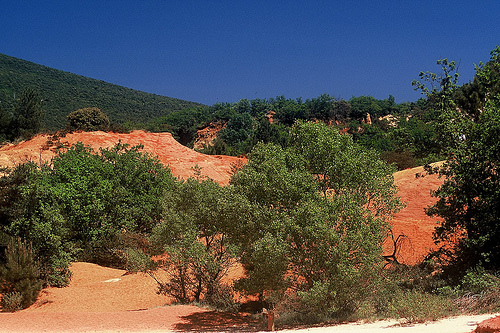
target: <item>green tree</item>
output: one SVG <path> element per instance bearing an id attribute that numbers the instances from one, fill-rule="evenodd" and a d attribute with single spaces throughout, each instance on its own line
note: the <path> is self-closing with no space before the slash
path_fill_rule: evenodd
<path id="1" fill-rule="evenodd" d="M 286 99 L 283 95 L 271 100 L 271 107 L 274 112 L 275 110 L 275 120 L 279 123 L 283 124 L 287 126 L 291 126 L 295 121 L 295 120 L 300 119 L 304 120 L 308 118 L 307 107 L 301 100 Z"/>
<path id="2" fill-rule="evenodd" d="M 317 119 L 327 121 L 333 118 L 334 114 L 334 108 L 335 98 L 327 94 L 323 94 L 318 97 L 307 101 L 305 103 L 309 110 L 309 117 L 312 119 Z"/>
<path id="3" fill-rule="evenodd" d="M 467 110 L 463 113 L 457 113 L 463 110 L 450 110 L 448 118 L 455 120 L 452 125 L 447 125 L 449 140 L 454 142 L 450 150 L 450 156 L 439 172 L 446 177 L 445 183 L 435 194 L 439 199 L 435 206 L 429 209 L 429 214 L 439 216 L 444 219 L 442 224 L 436 230 L 436 238 L 441 241 L 448 241 L 458 233 L 463 232 L 453 251 L 447 253 L 461 266 L 472 266 L 480 264 L 490 268 L 498 268 L 498 246 L 494 240 L 498 237 L 497 227 L 500 214 L 496 206 L 500 195 L 497 189 L 499 181 L 498 176 L 498 154 L 500 147 L 495 137 L 499 134 L 499 108 L 498 71 L 500 61 L 499 56 L 500 49 L 498 47 L 491 52 L 490 62 L 476 66 L 475 82 L 480 85 L 485 97 L 482 110 Z"/>
<path id="4" fill-rule="evenodd" d="M 245 224 L 246 231 L 239 239 L 246 239 L 241 246 L 241 260 L 246 270 L 246 278 L 239 281 L 238 286 L 250 293 L 260 292 L 266 298 L 280 302 L 286 294 L 297 302 L 296 311 L 332 315 L 354 311 L 359 301 L 366 297 L 382 261 L 381 244 L 388 227 L 387 218 L 400 207 L 392 180 L 392 169 L 377 161 L 376 156 L 361 149 L 352 143 L 352 139 L 345 138 L 324 125 L 298 122 L 292 131 L 292 145 L 288 150 L 271 144 L 258 144 L 250 155 L 249 163 L 233 176 L 231 183 L 239 193 L 243 194 L 260 210 L 254 221 Z M 334 153 L 340 154 L 341 147 L 345 151 L 342 162 Z M 349 177 L 345 180 L 338 176 L 335 171 Z"/>
<path id="5" fill-rule="evenodd" d="M 384 115 L 388 113 L 387 110 L 384 110 L 381 105 L 381 101 L 376 99 L 371 96 L 360 96 L 358 97 L 352 97 L 349 101 L 351 108 L 351 116 L 357 119 L 365 117 L 367 113 L 371 113 L 370 114 L 372 118 L 377 118 Z"/>
<path id="6" fill-rule="evenodd" d="M 232 192 L 230 188 L 222 187 L 210 179 L 199 179 L 191 178 L 178 184 L 176 189 L 166 196 L 164 203 L 167 207 L 161 223 L 154 228 L 151 238 L 158 252 L 168 255 L 161 261 L 161 267 L 169 273 L 171 277 L 169 281 L 160 284 L 160 292 L 173 296 L 181 302 L 198 301 L 203 298 L 208 304 L 214 299 L 228 271 L 236 262 L 237 249 L 232 238 L 235 234 L 234 229 L 238 227 L 250 212 L 249 207 L 241 197 Z"/>
<path id="7" fill-rule="evenodd" d="M 108 131 L 110 127 L 110 122 L 108 116 L 104 113 L 97 107 L 87 108 L 79 109 L 70 113 L 67 117 L 66 124 L 66 129 L 70 131 Z"/>
<path id="8" fill-rule="evenodd" d="M 41 274 L 39 269 L 39 265 L 36 259 L 35 254 L 31 246 L 19 238 L 16 239 L 12 238 L 6 250 L 6 260 L 5 265 L 0 265 L 0 291 L 4 296 L 1 303 L 3 308 L 10 308 L 13 310 L 23 309 L 28 307 L 35 302 L 42 288 Z M 14 293 L 21 294 L 19 304 L 8 304 L 7 298 Z"/>
<path id="9" fill-rule="evenodd" d="M 487 97 L 481 110 L 462 110 L 457 108 L 449 91 L 436 93 L 444 98 L 440 103 L 444 108 L 444 115 L 440 120 L 441 135 L 446 137 L 448 157 L 445 163 L 434 171 L 445 177 L 444 183 L 434 194 L 438 199 L 437 203 L 428 210 L 429 215 L 442 217 L 442 221 L 435 231 L 435 239 L 442 244 L 440 252 L 446 258 L 446 262 L 451 264 L 450 269 L 459 275 L 463 274 L 467 268 L 482 264 L 483 268 L 498 269 L 500 261 L 498 239 L 499 239 L 500 213 L 498 204 L 500 200 L 499 180 L 500 146 L 498 140 L 500 133 L 500 109 L 497 74 L 499 66 L 499 49 L 497 48 L 491 52 L 491 58 L 489 62 L 476 67 L 475 82 L 484 82 L 484 92 Z M 445 75 L 446 82 L 440 84 L 442 90 L 454 86 L 447 83 L 451 76 Z"/>
<path id="10" fill-rule="evenodd" d="M 297 122 L 292 129 L 291 138 L 291 149 L 298 155 L 305 159 L 306 168 L 315 178 L 325 196 L 330 194 L 339 195 L 346 193 L 354 195 L 359 205 L 364 206 L 373 212 L 387 219 L 393 211 L 398 209 L 398 201 L 395 196 L 396 192 L 392 175 L 394 169 L 382 161 L 375 151 L 366 149 L 354 143 L 350 135 L 342 135 L 335 129 L 322 124 L 316 124 L 309 122 Z"/>
<path id="11" fill-rule="evenodd" d="M 444 245 L 443 254 L 462 271 L 469 267 L 480 265 L 489 269 L 498 269 L 500 260 L 500 248 L 498 242 L 500 235 L 500 211 L 498 203 L 500 202 L 500 180 L 499 176 L 500 154 L 500 146 L 498 139 L 500 132 L 500 105 L 488 105 L 479 116 L 478 122 L 473 124 L 464 136 L 465 140 L 454 150 L 453 154 L 439 170 L 439 174 L 446 176 L 445 183 L 433 194 L 438 198 L 438 202 L 428 210 L 428 214 L 442 218 L 440 226 L 436 228 L 435 237 Z M 446 251 L 449 244 L 453 244 L 450 251 Z"/>
<path id="12" fill-rule="evenodd" d="M 12 120 L 12 116 L 9 111 L 4 110 L 0 105 L 0 144 L 4 142 L 12 137 L 12 129 L 11 124 Z"/>
<path id="13" fill-rule="evenodd" d="M 254 130 L 254 122 L 252 118 L 249 113 L 235 113 L 227 123 L 225 127 L 219 132 L 218 136 L 229 146 L 233 148 L 232 150 L 234 150 L 233 155 L 239 155 L 248 152 L 251 138 Z"/>
<path id="14" fill-rule="evenodd" d="M 29 88 L 22 91 L 15 103 L 13 112 L 15 121 L 14 120 L 15 136 L 17 137 L 30 138 L 35 135 L 38 134 L 42 127 L 44 114 L 42 107 L 42 99 L 38 92 L 33 89 Z"/>
<path id="15" fill-rule="evenodd" d="M 198 126 L 202 126 L 207 124 L 212 120 L 207 107 L 198 107 L 196 108 L 190 108 L 171 113 L 163 117 L 157 118 L 149 123 L 146 127 L 149 131 L 158 132 L 170 132 L 182 145 L 191 145 L 196 137 Z"/>
<path id="16" fill-rule="evenodd" d="M 19 166 L 8 175 L 2 178 L 2 190 L 4 194 L 1 204 L 3 230 L 13 236 L 19 236 L 31 242 L 35 251 L 41 262 L 44 278 L 52 285 L 63 285 L 68 282 L 69 273 L 68 268 L 69 262 L 74 259 L 83 259 L 107 265 L 120 263 L 123 246 L 123 237 L 129 233 L 148 234 L 162 217 L 162 207 L 161 202 L 164 192 L 171 188 L 174 180 L 169 170 L 156 159 L 139 151 L 139 147 L 130 148 L 126 145 L 119 144 L 109 149 L 103 149 L 98 153 L 80 143 L 60 152 L 52 161 L 52 164 L 39 167 L 33 164 Z"/>

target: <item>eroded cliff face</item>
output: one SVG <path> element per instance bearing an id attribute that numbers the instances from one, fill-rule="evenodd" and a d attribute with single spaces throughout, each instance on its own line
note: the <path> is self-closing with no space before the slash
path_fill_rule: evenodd
<path id="1" fill-rule="evenodd" d="M 202 149 L 205 146 L 209 146 L 213 145 L 213 142 L 216 138 L 219 132 L 227 125 L 223 122 L 214 122 L 216 123 L 211 123 L 206 127 L 197 131 L 197 136 L 193 145 L 193 149 L 198 150 Z"/>
<path id="2" fill-rule="evenodd" d="M 232 174 L 232 166 L 246 163 L 246 159 L 230 156 L 208 155 L 202 154 L 182 145 L 175 140 L 170 133 L 147 133 L 143 131 L 134 131 L 129 134 L 98 132 L 83 132 L 71 133 L 56 139 L 48 135 L 39 135 L 28 141 L 22 142 L 16 145 L 9 144 L 0 148 L 0 167 L 10 167 L 30 161 L 37 163 L 49 162 L 56 155 L 58 146 L 69 146 L 76 143 L 81 142 L 97 150 L 101 148 L 109 148 L 120 142 L 131 146 L 144 145 L 143 151 L 158 157 L 163 164 L 169 166 L 174 176 L 185 179 L 195 174 L 193 169 L 196 165 L 201 168 L 201 174 L 209 177 L 223 185 L 227 184 Z"/>

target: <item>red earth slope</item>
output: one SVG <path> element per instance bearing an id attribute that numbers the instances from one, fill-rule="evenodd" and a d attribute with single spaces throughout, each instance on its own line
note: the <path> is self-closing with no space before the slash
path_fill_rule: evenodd
<path id="1" fill-rule="evenodd" d="M 184 179 L 194 175 L 193 167 L 200 166 L 202 174 L 222 184 L 227 184 L 231 175 L 231 168 L 233 164 L 237 164 L 247 161 L 244 159 L 230 156 L 208 155 L 202 154 L 180 144 L 174 139 L 170 133 L 149 133 L 142 131 L 134 131 L 129 134 L 97 132 L 81 132 L 68 134 L 60 139 L 61 143 L 70 145 L 81 142 L 92 147 L 96 150 L 101 147 L 106 148 L 111 147 L 120 142 L 133 146 L 141 144 L 144 146 L 144 151 L 158 157 L 161 162 L 170 167 L 174 176 Z M 40 162 L 48 162 L 56 153 L 55 146 L 47 147 L 47 142 L 51 137 L 47 135 L 39 135 L 30 140 L 22 142 L 16 145 L 9 144 L 0 148 L 0 167 L 10 167 L 27 161 Z"/>

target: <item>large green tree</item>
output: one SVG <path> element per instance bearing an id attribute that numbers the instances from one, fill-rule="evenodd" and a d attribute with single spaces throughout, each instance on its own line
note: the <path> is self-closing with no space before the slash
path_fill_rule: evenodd
<path id="1" fill-rule="evenodd" d="M 464 139 L 457 148 L 453 150 L 453 154 L 439 170 L 440 174 L 446 177 L 445 182 L 434 194 L 438 198 L 438 202 L 428 210 L 428 214 L 442 218 L 442 222 L 436 230 L 435 237 L 445 246 L 442 250 L 451 249 L 443 253 L 461 270 L 477 265 L 482 265 L 486 268 L 496 269 L 500 267 L 500 245 L 498 241 L 500 237 L 500 146 L 498 138 L 500 137 L 500 105 L 493 104 L 486 106 L 476 122 L 471 124 L 463 135 Z"/>
<path id="2" fill-rule="evenodd" d="M 381 243 L 389 227 L 387 221 L 390 215 L 400 207 L 392 180 L 392 169 L 377 160 L 376 156 L 354 144 L 350 138 L 341 136 L 325 125 L 299 122 L 294 125 L 291 148 L 286 149 L 270 144 L 259 144 L 252 152 L 248 163 L 231 179 L 231 184 L 262 212 L 257 219 L 246 224 L 247 231 L 242 235 L 241 260 L 248 275 L 237 284 L 249 293 L 259 292 L 266 298 L 279 302 L 286 296 L 296 305 L 295 309 L 306 313 L 315 312 L 328 315 L 354 311 L 359 301 L 365 297 L 382 263 Z"/>
<path id="3" fill-rule="evenodd" d="M 167 194 L 164 202 L 165 208 L 162 220 L 153 230 L 151 237 L 154 246 L 158 254 L 163 254 L 160 266 L 170 275 L 170 279 L 159 284 L 159 292 L 175 297 L 179 302 L 199 301 L 201 297 L 208 303 L 212 302 L 223 287 L 223 279 L 227 276 L 228 270 L 236 264 L 237 249 L 234 237 L 238 234 L 236 230 L 252 213 L 250 206 L 242 197 L 233 192 L 230 187 L 222 187 L 211 179 L 190 178 L 186 181 L 177 183 L 175 190 Z"/>
<path id="4" fill-rule="evenodd" d="M 500 133 L 500 102 L 498 73 L 500 66 L 500 50 L 498 47 L 491 52 L 490 62 L 476 66 L 476 75 L 474 81 L 483 97 L 480 101 L 481 109 L 460 108 L 455 99 L 457 89 L 454 84 L 455 76 L 450 74 L 450 65 L 443 67 L 443 75 L 429 74 L 429 77 L 437 81 L 438 88 L 430 91 L 428 98 L 438 103 L 441 108 L 442 114 L 439 119 L 439 125 L 441 140 L 448 153 L 448 158 L 442 166 L 434 170 L 446 178 L 444 183 L 434 194 L 438 199 L 437 203 L 428 210 L 428 215 L 439 216 L 442 220 L 435 232 L 436 241 L 442 245 L 439 254 L 443 255 L 452 270 L 459 275 L 463 274 L 467 268 L 481 265 L 487 268 L 498 269 L 500 261 L 498 240 L 500 236 L 500 181 L 499 177 L 500 147 L 498 140 Z M 429 92 L 429 88 L 423 92 Z"/>

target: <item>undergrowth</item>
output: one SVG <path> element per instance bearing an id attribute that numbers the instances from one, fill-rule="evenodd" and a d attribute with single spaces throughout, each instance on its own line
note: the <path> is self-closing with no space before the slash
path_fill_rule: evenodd
<path id="1" fill-rule="evenodd" d="M 400 265 L 384 271 L 383 278 L 379 281 L 374 282 L 371 294 L 367 294 L 365 298 L 356 304 L 351 313 L 327 313 L 318 309 L 308 309 L 311 311 L 297 311 L 293 297 L 289 297 L 275 307 L 281 313 L 275 322 L 281 327 L 290 326 L 339 323 L 362 320 L 371 321 L 386 319 L 397 319 L 403 324 L 419 323 L 438 320 L 445 317 L 464 314 L 474 314 L 500 312 L 500 280 L 498 273 L 488 272 L 481 268 L 477 268 L 466 272 L 458 284 L 453 285 L 441 275 L 441 271 L 431 266 L 413 267 Z"/>

